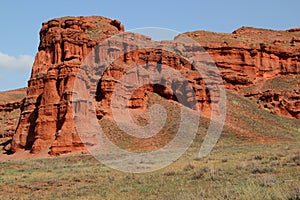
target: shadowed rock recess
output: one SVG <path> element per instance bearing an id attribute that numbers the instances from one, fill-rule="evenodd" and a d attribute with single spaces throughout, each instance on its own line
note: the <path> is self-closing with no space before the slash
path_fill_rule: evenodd
<path id="1" fill-rule="evenodd" d="M 74 126 L 72 102 L 73 86 L 78 71 L 85 59 L 90 53 L 97 59 L 103 59 L 95 46 L 111 36 L 124 31 L 124 27 L 119 21 L 101 17 L 63 17 L 65 18 L 54 19 L 44 23 L 40 32 L 40 45 L 32 69 L 31 77 L 28 83 L 27 95 L 23 103 L 18 127 L 13 137 L 11 151 L 16 152 L 22 150 L 29 150 L 33 153 L 37 153 L 48 148 L 50 155 L 56 155 L 78 151 L 85 151 L 84 145 L 81 141 Z M 243 27 L 230 34 L 201 31 L 189 32 L 185 34 L 201 44 L 210 55 L 219 69 L 225 85 L 226 89 L 233 90 L 250 97 L 256 98 L 259 104 L 277 114 L 300 119 L 300 110 L 299 79 L 300 65 L 299 61 L 300 51 L 300 33 L 297 28 L 286 31 L 276 31 Z M 141 65 L 156 69 L 164 65 L 169 66 L 181 72 L 192 87 L 196 96 L 189 99 L 184 104 L 191 108 L 197 104 L 201 110 L 210 112 L 210 104 L 218 102 L 217 88 L 220 83 L 216 81 L 211 84 L 206 84 L 190 63 L 180 57 L 158 49 L 148 49 L 131 52 L 116 59 L 114 63 L 98 77 L 98 85 L 91 86 L 91 94 L 96 100 L 96 114 L 99 119 L 110 114 L 110 98 L 115 85 L 126 72 L 129 66 L 133 66 L 137 63 Z M 132 109 L 141 109 L 145 108 L 146 91 L 155 92 L 165 98 L 177 101 L 175 94 L 185 93 L 189 96 L 190 91 L 183 81 L 178 80 L 174 82 L 166 83 L 166 88 L 154 85 L 147 85 L 140 88 L 132 95 L 128 106 Z M 281 76 L 294 76 L 296 89 L 287 92 L 279 91 L 275 87 L 271 90 L 262 86 L 265 82 Z M 136 34 L 132 34 L 132 40 L 123 45 L 124 49 L 134 45 L 135 37 L 148 42 L 153 42 L 149 37 Z M 161 45 L 172 45 L 172 41 L 162 41 Z M 113 51 L 109 48 L 107 53 L 113 57 Z M 261 91 L 255 91 L 256 86 L 261 86 Z M 188 51 L 189 47 L 185 47 L 183 51 Z"/>

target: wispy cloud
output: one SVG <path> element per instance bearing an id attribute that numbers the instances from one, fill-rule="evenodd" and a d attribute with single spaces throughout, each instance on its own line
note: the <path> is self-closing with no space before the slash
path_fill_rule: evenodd
<path id="1" fill-rule="evenodd" d="M 21 55 L 16 57 L 8 55 L 4 53 L 0 52 L 0 68 L 7 69 L 30 69 L 32 66 L 34 59 L 31 55 Z"/>

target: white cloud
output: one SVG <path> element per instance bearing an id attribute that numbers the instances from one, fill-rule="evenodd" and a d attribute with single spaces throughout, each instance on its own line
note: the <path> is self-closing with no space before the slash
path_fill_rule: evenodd
<path id="1" fill-rule="evenodd" d="M 0 68 L 9 69 L 31 69 L 34 59 L 31 55 L 19 55 L 18 57 L 10 56 L 4 53 L 0 52 Z"/>

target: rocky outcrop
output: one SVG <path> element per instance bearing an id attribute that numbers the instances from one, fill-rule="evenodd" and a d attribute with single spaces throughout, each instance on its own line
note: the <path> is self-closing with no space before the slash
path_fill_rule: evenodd
<path id="1" fill-rule="evenodd" d="M 20 117 L 19 124 L 12 142 L 12 151 L 15 152 L 19 150 L 26 149 L 31 150 L 32 153 L 37 153 L 44 149 L 51 149 L 50 154 L 58 154 L 84 150 L 84 147 L 79 138 L 74 128 L 71 103 L 70 102 L 74 79 L 78 69 L 83 60 L 98 43 L 110 36 L 124 30 L 123 26 L 119 21 L 101 17 L 63 17 L 65 18 L 54 19 L 44 23 L 40 32 L 40 45 L 33 65 L 30 79 L 28 83 L 27 97 L 24 102 L 24 107 Z"/>
<path id="2" fill-rule="evenodd" d="M 101 46 L 101 50 L 97 50 L 94 52 L 102 52 L 92 57 L 99 57 L 99 65 L 107 69 L 99 77 L 99 72 L 89 69 L 86 75 L 82 79 L 86 82 L 94 85 L 85 85 L 86 88 L 98 88 L 91 92 L 91 96 L 95 95 L 97 103 L 96 113 L 99 119 L 106 115 L 111 116 L 111 107 L 117 106 L 121 106 L 121 103 L 117 105 L 112 105 L 111 98 L 116 85 L 118 85 L 118 92 L 116 92 L 114 97 L 117 102 L 123 102 L 123 108 L 136 109 L 144 109 L 146 106 L 146 92 L 154 92 L 167 99 L 177 101 L 186 106 L 192 109 L 200 109 L 210 114 L 212 104 L 217 104 L 219 101 L 219 87 L 222 83 L 212 69 L 204 71 L 200 74 L 190 62 L 184 59 L 183 55 L 188 53 L 190 57 L 197 57 L 192 45 L 177 47 L 176 50 L 180 51 L 182 55 L 171 52 L 165 49 L 171 49 L 175 45 L 173 41 L 156 42 L 147 37 L 138 34 L 128 33 L 122 36 L 122 43 L 118 43 L 113 45 Z M 100 61 L 105 59 L 102 55 L 110 55 L 112 48 L 120 53 L 115 53 L 116 57 L 114 58 L 113 53 L 110 58 L 114 61 L 107 66 L 102 66 Z M 142 48 L 135 50 L 137 43 L 141 44 L 146 42 L 148 46 L 159 46 L 163 45 L 164 49 Z M 169 68 L 179 72 L 180 76 L 175 76 Z M 211 60 L 208 58 L 205 62 L 208 64 Z M 208 80 L 203 79 L 209 76 Z M 211 73 L 207 76 L 205 73 Z M 98 86 L 96 84 L 99 79 Z"/>
<path id="3" fill-rule="evenodd" d="M 1 121 L 0 128 L 1 134 L 0 132 L 0 137 L 4 138 L 5 137 L 12 137 L 14 134 L 16 130 L 18 123 L 18 119 L 20 114 L 22 103 L 23 102 L 10 102 L 6 103 L 0 103 L 0 119 Z"/>
<path id="4" fill-rule="evenodd" d="M 231 34 L 221 33 L 217 33 L 202 31 L 191 32 L 185 33 L 200 43 L 209 53 L 212 57 L 221 72 L 223 79 L 227 82 L 226 87 L 229 89 L 239 90 L 253 84 L 258 81 L 269 79 L 280 75 L 299 74 L 300 72 L 300 45 L 296 42 L 299 38 L 297 32 L 291 31 L 277 31 L 244 27 L 242 27 Z"/>
<path id="5" fill-rule="evenodd" d="M 285 116 L 293 118 L 300 119 L 300 93 L 299 89 L 295 89 L 291 91 L 281 91 L 269 89 L 270 90 L 267 90 L 255 93 L 249 93 L 244 96 L 249 97 L 253 97 L 257 99 L 258 104 L 260 104 L 262 109 L 266 109 L 272 113 L 283 116 Z"/>
<path id="6" fill-rule="evenodd" d="M 299 27 L 285 31 L 279 31 L 260 29 L 248 27 L 242 27 L 231 34 L 206 32 L 200 31 L 185 33 L 197 41 L 209 52 L 219 69 L 226 84 L 226 88 L 238 91 L 243 90 L 256 85 L 262 85 L 276 77 L 300 74 L 300 48 Z M 298 85 L 290 86 L 295 90 L 287 91 L 279 91 L 280 84 L 276 84 L 278 88 L 269 88 L 251 93 L 241 93 L 248 97 L 252 97 L 256 98 L 261 107 L 275 114 L 299 119 L 299 113 L 300 103 Z"/>
<path id="7" fill-rule="evenodd" d="M 22 102 L 9 102 L 7 103 L 0 103 L 0 111 L 9 112 L 13 112 L 11 111 L 19 109 L 21 108 Z"/>
<path id="8" fill-rule="evenodd" d="M 119 44 L 115 48 L 111 48 L 111 44 L 104 45 L 101 52 L 96 46 L 107 38 L 117 33 L 124 31 L 124 27 L 119 21 L 100 17 L 66 17 L 48 21 L 43 24 L 40 34 L 41 40 L 28 85 L 27 97 L 24 102 L 19 124 L 12 142 L 12 152 L 28 148 L 33 153 L 37 153 L 44 149 L 49 149 L 51 155 L 56 155 L 76 151 L 84 151 L 85 149 L 74 127 L 72 102 L 74 106 L 73 92 L 74 82 L 78 72 L 87 56 L 91 56 L 93 60 L 100 68 L 80 74 L 82 81 L 87 78 L 91 81 L 83 86 L 90 89 L 90 96 L 95 98 L 96 104 L 96 113 L 99 119 L 107 115 L 111 115 L 111 98 L 114 88 L 125 74 L 131 82 L 146 82 L 149 78 L 149 72 L 154 71 L 159 75 L 158 83 L 165 84 L 147 84 L 137 90 L 132 95 L 130 88 L 125 85 L 121 86 L 121 91 L 117 96 L 121 101 L 124 96 L 129 96 L 129 103 L 124 106 L 130 109 L 145 109 L 146 91 L 154 92 L 168 99 L 178 101 L 182 94 L 186 94 L 186 100 L 183 104 L 193 109 L 197 106 L 209 113 L 212 105 L 218 103 L 218 88 L 221 83 L 213 76 L 209 83 L 205 83 L 203 78 L 190 63 L 178 56 L 162 49 L 142 49 L 130 51 L 136 46 L 136 40 L 168 47 L 175 44 L 171 41 L 154 42 L 148 37 L 129 33 L 126 42 Z M 192 37 L 206 49 L 218 67 L 224 80 L 227 89 L 239 91 L 260 81 L 283 75 L 299 74 L 300 68 L 299 57 L 300 47 L 297 34 L 294 30 L 286 31 L 277 31 L 248 28 L 244 27 L 230 34 L 221 34 L 199 31 L 184 34 Z M 277 113 L 298 118 L 299 114 L 299 104 L 297 90 L 288 95 L 290 104 L 284 103 L 286 94 L 280 93 L 278 99 L 276 95 L 262 94 L 256 97 L 261 101 L 279 101 L 275 105 L 276 109 L 283 104 L 288 113 L 281 111 Z M 169 81 L 168 73 L 163 73 L 164 65 L 178 70 L 185 80 L 180 79 Z M 184 45 L 179 48 L 179 52 L 188 53 L 196 57 L 193 53 L 194 46 Z M 108 55 L 115 61 L 108 66 L 102 66 L 100 61 L 104 60 L 104 55 Z M 138 66 L 140 67 L 128 74 L 128 70 Z M 74 104 L 79 107 L 81 102 L 79 101 Z M 128 53 L 119 55 L 123 51 Z M 180 35 L 174 39 L 180 39 Z"/>

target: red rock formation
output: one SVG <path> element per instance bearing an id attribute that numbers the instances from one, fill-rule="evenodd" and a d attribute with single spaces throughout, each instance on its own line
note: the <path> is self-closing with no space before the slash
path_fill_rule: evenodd
<path id="1" fill-rule="evenodd" d="M 97 48 L 91 57 L 92 66 L 102 66 L 101 70 L 97 71 L 93 67 L 85 69 L 79 73 L 81 77 L 84 88 L 93 88 L 90 93 L 91 98 L 96 95 L 97 106 L 96 113 L 99 119 L 106 115 L 111 116 L 112 112 L 111 107 L 117 108 L 142 109 L 146 107 L 146 92 L 148 91 L 157 93 L 161 96 L 173 100 L 178 101 L 188 107 L 195 109 L 199 108 L 209 114 L 211 111 L 212 104 L 217 105 L 219 98 L 218 87 L 223 84 L 220 78 L 219 80 L 212 67 L 207 67 L 211 61 L 207 53 L 200 56 L 202 60 L 202 70 L 201 74 L 196 70 L 195 65 L 185 59 L 185 54 L 189 54 L 190 57 L 197 58 L 199 52 L 194 49 L 198 47 L 193 44 L 187 44 L 175 48 L 183 55 L 180 55 L 166 50 L 179 45 L 171 41 L 167 41 L 159 42 L 153 41 L 148 37 L 137 34 L 127 33 L 120 37 L 120 42 L 117 38 L 102 44 Z M 112 96 L 117 84 L 119 85 L 118 91 L 114 97 L 117 101 L 119 105 L 112 105 Z M 138 43 L 140 45 L 145 44 L 149 47 L 154 46 L 158 47 L 160 46 L 165 48 L 144 48 L 136 49 Z M 172 72 L 168 68 L 173 69 L 179 73 L 180 77 L 172 75 Z M 155 82 L 149 83 L 150 78 L 155 73 Z M 113 60 L 113 63 L 104 63 L 105 59 Z M 98 73 L 106 67 L 102 74 Z M 98 79 L 100 83 L 96 86 Z M 203 67 L 204 62 L 207 66 Z M 196 62 L 196 59 L 191 60 Z M 136 85 L 138 87 L 133 89 Z M 203 79 L 209 76 L 209 78 Z"/>
<path id="2" fill-rule="evenodd" d="M 123 25 L 118 21 L 100 17 L 68 17 L 51 20 L 43 24 L 40 34 L 41 40 L 28 85 L 27 95 L 21 115 L 19 125 L 13 138 L 12 147 L 13 152 L 23 149 L 29 149 L 34 154 L 44 149 L 50 149 L 50 154 L 54 155 L 76 151 L 84 151 L 84 147 L 74 127 L 72 101 L 74 81 L 80 67 L 87 56 L 91 51 L 94 62 L 98 63 L 103 59 L 103 55 L 95 48 L 98 43 L 111 36 L 124 30 Z M 291 74 L 298 74 L 300 70 L 298 38 L 294 31 L 276 31 L 248 28 L 237 29 L 233 34 L 221 34 L 199 31 L 185 34 L 196 40 L 208 51 L 220 70 L 227 89 L 240 90 L 264 79 L 270 79 L 276 76 Z M 148 43 L 156 43 L 145 36 L 132 34 L 131 40 L 114 49 L 106 47 L 104 54 L 116 59 L 101 77 L 97 76 L 97 72 L 93 71 L 82 75 L 82 79 L 90 76 L 91 84 L 85 86 L 92 88 L 89 95 L 96 96 L 97 104 L 96 114 L 99 118 L 110 114 L 111 96 L 116 84 L 127 71 L 129 66 L 133 67 L 139 65 L 146 70 L 152 69 L 156 70 L 165 65 L 180 71 L 193 89 L 196 95 L 191 97 L 189 89 L 182 80 L 167 82 L 165 87 L 148 84 L 133 93 L 127 106 L 132 109 L 145 108 L 145 91 L 155 92 L 166 98 L 176 100 L 175 94 L 185 93 L 189 98 L 185 104 L 193 109 L 196 104 L 203 110 L 209 110 L 212 103 L 217 103 L 219 97 L 217 91 L 219 82 L 213 78 L 210 83 L 205 86 L 203 79 L 187 61 L 167 51 L 155 49 L 139 50 L 132 51 L 118 57 L 118 51 L 122 50 L 126 52 L 134 47 L 137 38 Z M 299 100 L 287 106 L 293 117 L 299 117 Z M 136 70 L 127 76 L 132 77 L 139 73 L 141 83 L 148 78 L 146 74 L 142 75 Z M 180 47 L 182 52 L 193 52 L 193 46 Z M 128 93 L 129 89 L 123 86 L 123 93 L 118 94 L 120 98 Z M 173 41 L 158 43 L 163 46 L 173 46 Z M 159 81 L 169 79 L 162 74 Z M 280 114 L 288 115 L 281 111 Z M 137 81 L 133 77 L 131 81 Z M 209 93 L 207 88 L 213 92 Z"/>
<path id="3" fill-rule="evenodd" d="M 300 47 L 299 28 L 291 29 L 287 31 L 278 31 L 252 28 L 248 27 L 243 27 L 230 34 L 223 34 L 200 31 L 185 33 L 197 41 L 209 52 L 219 69 L 223 78 L 226 82 L 226 88 L 238 91 L 254 85 L 264 84 L 268 80 L 281 76 L 296 75 L 300 73 Z M 265 90 L 244 95 L 255 97 L 262 108 L 267 109 L 276 114 L 299 119 L 299 115 L 300 103 L 298 86 L 294 86 L 295 90 L 287 92 L 281 91 L 274 89 L 269 90 L 265 88 Z"/>
<path id="4" fill-rule="evenodd" d="M 260 104 L 262 108 L 267 110 L 273 113 L 278 115 L 285 116 L 293 118 L 300 119 L 300 93 L 299 89 L 300 81 L 300 75 L 295 75 L 293 76 L 287 76 L 279 80 L 273 79 L 264 83 L 257 84 L 252 87 L 248 88 L 244 91 L 244 96 L 253 98 L 257 99 L 258 104 Z M 273 81 L 273 86 L 272 84 Z"/>
<path id="5" fill-rule="evenodd" d="M 36 153 L 44 149 L 51 148 L 51 154 L 59 154 L 74 151 L 85 150 L 74 128 L 72 113 L 72 109 L 70 101 L 72 92 L 74 78 L 81 63 L 92 49 L 101 41 L 110 36 L 124 30 L 123 26 L 119 21 L 101 17 L 64 17 L 66 18 L 54 19 L 44 23 L 40 32 L 40 40 L 39 50 L 37 54 L 33 65 L 31 77 L 28 83 L 28 89 L 23 110 L 20 117 L 20 122 L 12 141 L 12 151 L 15 152 L 21 149 L 29 149 L 32 153 Z"/>
<path id="6" fill-rule="evenodd" d="M 193 38 L 197 41 L 209 52 L 222 74 L 223 79 L 227 82 L 226 87 L 230 89 L 238 90 L 263 79 L 269 79 L 276 76 L 292 74 L 299 74 L 300 70 L 300 59 L 299 54 L 300 50 L 300 46 L 294 42 L 298 36 L 295 32 L 278 31 L 243 27 L 230 34 L 224 34 L 201 31 L 191 32 L 185 33 L 189 36 Z"/>
<path id="7" fill-rule="evenodd" d="M 0 117 L 1 121 L 0 128 L 1 134 L 0 132 L 0 137 L 12 137 L 14 134 L 16 130 L 18 123 L 18 118 L 20 114 L 22 103 L 23 102 L 11 102 L 7 103 L 0 103 Z"/>
<path id="8" fill-rule="evenodd" d="M 300 119 L 300 90 L 296 90 L 287 92 L 278 92 L 270 90 L 267 90 L 258 95 L 258 103 L 262 105 L 262 108 L 270 110 L 272 113 L 276 114 L 290 117 Z"/>

